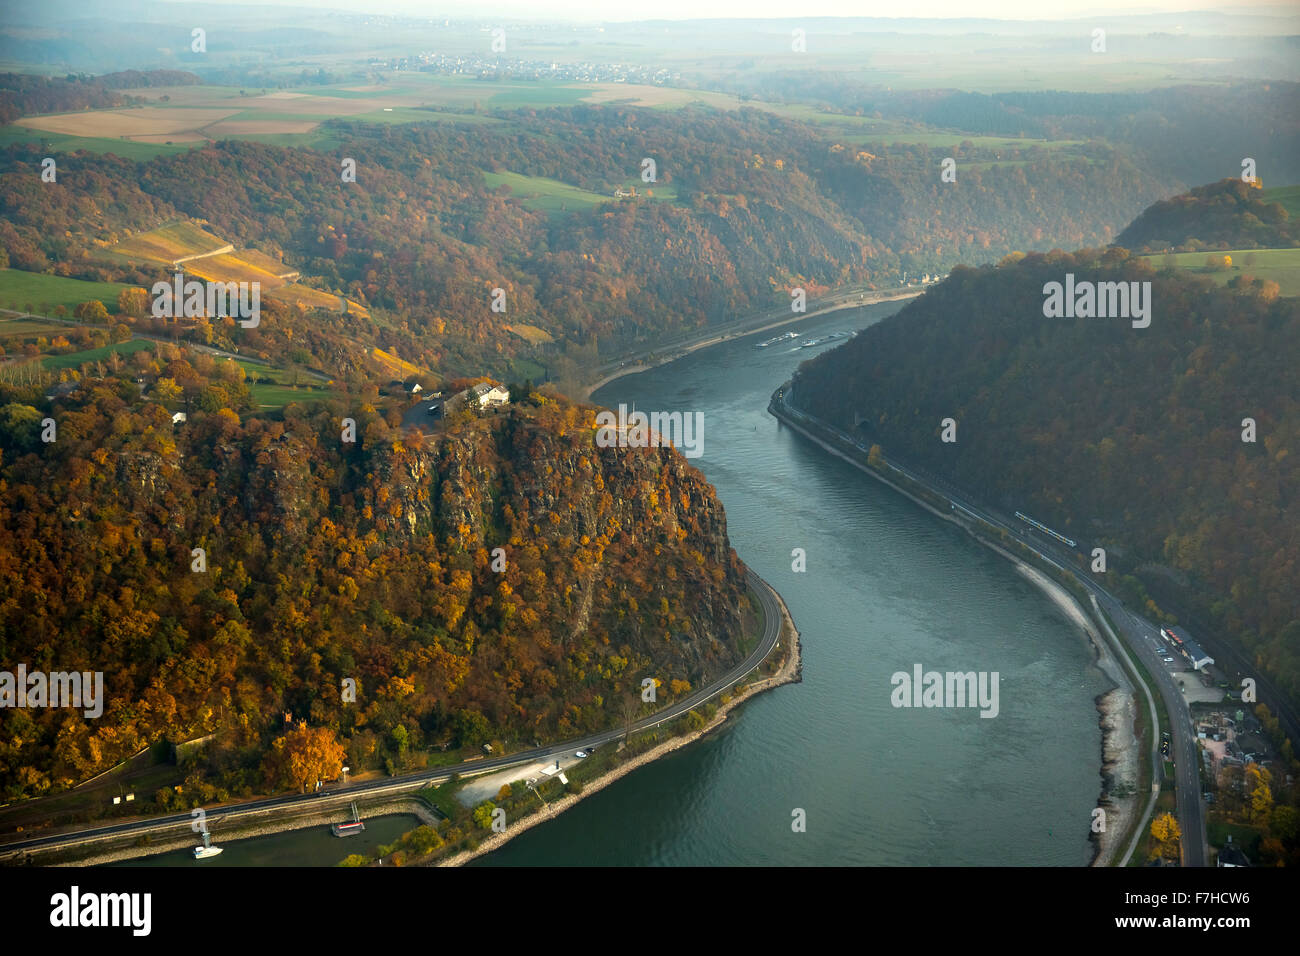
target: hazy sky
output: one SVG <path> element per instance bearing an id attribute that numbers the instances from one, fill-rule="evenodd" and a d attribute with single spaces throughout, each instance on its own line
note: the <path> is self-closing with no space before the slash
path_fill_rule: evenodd
<path id="1" fill-rule="evenodd" d="M 877 0 L 639 0 L 467 0 L 267 0 L 272 5 L 326 7 L 418 15 L 476 18 L 503 15 L 536 18 L 563 18 L 610 21 L 655 19 L 844 17 L 969 18 L 1056 20 L 1121 14 L 1166 13 L 1207 10 L 1292 15 L 1300 13 L 1300 0 L 1129 0 L 916 0 L 898 0 L 888 3 Z"/>

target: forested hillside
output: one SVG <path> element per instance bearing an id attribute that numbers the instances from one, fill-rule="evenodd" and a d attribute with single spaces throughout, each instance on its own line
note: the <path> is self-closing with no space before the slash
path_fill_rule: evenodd
<path id="1" fill-rule="evenodd" d="M 201 82 L 199 77 L 186 71 L 168 70 L 128 70 L 99 76 L 71 75 L 64 77 L 48 77 L 9 73 L 0 74 L 0 124 L 11 123 L 22 116 L 90 109 L 112 108 L 129 103 L 132 98 L 117 91 L 153 87 L 191 85 Z"/>
<path id="2" fill-rule="evenodd" d="M 1300 698 L 1300 525 L 1294 519 L 1300 482 L 1300 401 L 1293 357 L 1300 352 L 1300 299 L 1278 297 L 1277 285 L 1246 279 L 1227 289 L 1173 270 L 1160 271 L 1115 249 L 1008 257 L 999 267 L 957 268 L 943 284 L 844 345 L 799 367 L 794 395 L 800 407 L 845 429 L 855 429 L 890 454 L 934 470 L 1007 511 L 1024 510 L 1078 540 L 1083 548 L 1106 547 L 1112 572 L 1176 583 L 1177 602 L 1212 621 L 1222 637 L 1239 642 L 1292 698 Z M 1151 281 L 1151 326 L 1137 329 L 1125 318 L 1044 318 L 1044 285 L 1064 281 L 1067 272 L 1084 281 Z M 956 443 L 940 441 L 942 419 L 957 421 Z M 1243 442 L 1244 418 L 1256 422 L 1257 442 Z"/>
<path id="3" fill-rule="evenodd" d="M 190 793 L 252 793 L 278 785 L 261 767 L 272 738 L 285 729 L 284 713 L 339 737 L 352 767 L 402 769 L 415 751 L 477 747 L 490 739 L 521 746 L 620 724 L 646 676 L 661 681 L 660 701 L 673 699 L 741 659 L 741 617 L 748 607 L 742 566 L 728 545 L 724 513 L 710 485 L 673 449 L 595 448 L 592 409 L 541 395 L 479 420 L 465 416 L 432 439 L 396 429 L 397 411 L 384 416 L 369 406 L 289 408 L 282 421 L 240 415 L 247 402 L 237 367 L 176 351 L 163 365 L 156 388 L 218 390 L 222 400 L 175 425 L 163 404 L 142 398 L 129 378 L 99 380 L 56 402 L 57 441 L 40 441 L 42 411 L 11 395 L 0 411 L 0 658 L 36 669 L 104 671 L 107 701 L 102 718 L 87 721 L 73 708 L 0 711 L 0 792 L 7 801 L 37 795 L 92 777 L 161 737 L 175 742 L 217 734 Z M 356 418 L 356 443 L 341 441 L 343 416 Z M 355 704 L 342 700 L 343 679 L 356 680 Z M 203 549 L 207 569 L 195 570 L 195 548 Z"/>
<path id="4" fill-rule="evenodd" d="M 1115 245 L 1140 252 L 1197 251 L 1203 249 L 1278 248 L 1300 246 L 1300 228 L 1281 204 L 1265 200 L 1256 185 L 1238 179 L 1228 179 L 1194 188 L 1190 192 L 1154 204 L 1116 237 Z M 1213 237 L 1211 246 L 1203 237 Z"/>
<path id="5" fill-rule="evenodd" d="M 1069 152 L 909 146 L 859 148 L 819 129 L 756 110 L 667 112 L 586 106 L 502 114 L 491 123 L 378 127 L 340 121 L 331 127 L 343 142 L 333 154 L 234 141 L 141 163 L 88 154 L 61 157 L 57 187 L 40 181 L 37 151 L 15 146 L 0 155 L 0 244 L 13 268 L 144 284 L 153 278 L 109 250 L 128 235 L 180 217 L 198 218 L 236 247 L 257 249 L 302 272 L 304 282 L 342 293 L 366 306 L 375 319 L 367 340 L 425 368 L 468 374 L 502 368 L 511 358 L 536 352 L 507 328 L 519 322 L 541 328 L 558 341 L 539 356 L 547 364 L 650 342 L 785 301 L 792 286 L 816 290 L 846 282 L 893 287 L 906 272 L 941 271 L 956 262 L 993 260 L 1013 249 L 1101 242 L 1168 187 L 1101 144 Z M 504 172 L 581 187 L 597 200 L 549 214 L 490 184 L 484 174 Z M 271 353 L 312 336 L 355 339 L 338 316 L 319 314 L 292 330 L 265 323 L 259 334 Z M 321 368 L 338 373 L 336 345 L 314 355 Z M 958 181 L 941 182 L 941 161 L 954 151 Z M 614 189 L 635 182 L 643 191 L 635 200 L 614 201 Z M 648 185 L 639 178 L 643 158 L 655 159 L 658 181 Z M 493 288 L 505 289 L 507 312 L 488 310 Z M 356 160 L 356 183 L 341 182 L 341 163 Z"/>
<path id="6" fill-rule="evenodd" d="M 842 112 L 943 129 L 960 130 L 973 135 L 1103 140 L 1125 150 L 1137 165 L 1189 183 L 1211 181 L 1240 170 L 1243 157 L 1254 158 L 1264 182 L 1291 183 L 1300 178 L 1300 116 L 1294 108 L 1300 85 L 1280 80 L 1216 82 L 1127 91 L 1030 90 L 987 93 L 958 89 L 890 89 L 842 74 L 804 71 L 786 73 L 773 71 L 722 82 L 719 87 L 781 102 L 821 104 Z M 1289 56 L 1279 44 L 1278 57 Z"/>

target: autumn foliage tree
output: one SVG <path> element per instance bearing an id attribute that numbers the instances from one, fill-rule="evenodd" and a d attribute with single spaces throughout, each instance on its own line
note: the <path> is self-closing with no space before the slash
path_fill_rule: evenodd
<path id="1" fill-rule="evenodd" d="M 288 732 L 274 740 L 264 762 L 264 770 L 268 784 L 279 789 L 295 788 L 305 791 L 314 786 L 317 781 L 337 778 L 341 772 L 345 755 L 344 747 L 336 741 L 335 731 L 324 727 L 310 727 L 300 723 Z"/>
<path id="2" fill-rule="evenodd" d="M 1180 848 L 1181 832 L 1175 817 L 1172 813 L 1166 812 L 1154 818 L 1150 828 L 1150 833 L 1153 842 L 1151 853 L 1152 858 L 1175 860 L 1180 857 Z"/>
<path id="3" fill-rule="evenodd" d="M 74 315 L 78 318 L 90 323 L 103 323 L 108 321 L 109 314 L 103 302 L 96 300 L 91 300 L 77 305 L 74 309 Z"/>

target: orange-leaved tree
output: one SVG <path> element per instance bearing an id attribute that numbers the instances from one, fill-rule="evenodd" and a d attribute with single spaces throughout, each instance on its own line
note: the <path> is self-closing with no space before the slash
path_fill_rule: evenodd
<path id="1" fill-rule="evenodd" d="M 341 772 L 345 755 L 344 748 L 337 741 L 333 730 L 323 727 L 309 727 L 301 723 L 275 740 L 263 763 L 267 781 L 272 787 L 306 789 L 313 787 L 317 781 L 337 778 Z"/>

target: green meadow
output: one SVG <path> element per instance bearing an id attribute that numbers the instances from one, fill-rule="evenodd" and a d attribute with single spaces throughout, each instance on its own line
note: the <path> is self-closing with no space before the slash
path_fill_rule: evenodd
<path id="1" fill-rule="evenodd" d="M 248 386 L 253 400 L 260 408 L 280 408 L 294 402 L 302 403 L 327 399 L 335 394 L 332 389 L 322 387 L 277 385 L 257 384 Z"/>
<path id="2" fill-rule="evenodd" d="M 1208 251 L 1174 254 L 1172 257 L 1176 266 L 1189 272 L 1210 278 L 1220 285 L 1225 285 L 1232 277 L 1245 275 L 1276 281 L 1283 296 L 1300 296 L 1300 248 L 1287 249 L 1271 249 Z M 1207 258 L 1225 256 L 1231 256 L 1232 264 L 1228 269 L 1215 271 L 1206 268 Z M 1143 256 L 1157 268 L 1164 266 L 1170 257 L 1166 255 Z"/>
<path id="3" fill-rule="evenodd" d="M 1267 189 L 1263 190 L 1263 196 L 1266 201 L 1280 203 L 1293 218 L 1300 215 L 1300 186 L 1288 186 Z"/>
<path id="4" fill-rule="evenodd" d="M 484 177 L 489 188 L 507 186 L 515 198 L 520 199 L 525 206 L 554 215 L 569 211 L 590 208 L 600 203 L 615 201 L 613 197 L 600 194 L 544 177 L 532 177 L 510 172 L 495 173 L 485 172 Z"/>
<path id="5" fill-rule="evenodd" d="M 170 155 L 187 150 L 192 144 L 171 145 L 163 143 L 143 143 L 111 138 L 81 137 L 43 131 L 15 125 L 0 126 L 0 148 L 22 143 L 43 144 L 52 153 L 66 153 L 81 150 L 98 153 L 111 154 L 137 161 L 151 159 L 160 155 Z"/>
<path id="6" fill-rule="evenodd" d="M 126 356 L 142 350 L 155 348 L 155 343 L 149 340 L 135 339 L 124 342 L 68 354 L 43 357 L 42 362 L 47 369 L 57 370 L 80 367 L 83 363 L 106 359 L 115 352 L 120 356 Z"/>
<path id="7" fill-rule="evenodd" d="M 0 269 L 0 307 L 29 311 L 27 307 L 31 305 L 34 312 L 50 311 L 62 304 L 70 313 L 75 306 L 87 301 L 100 300 L 110 312 L 116 311 L 117 298 L 120 292 L 133 287 L 125 284 L 109 282 L 95 282 L 12 269 Z"/>

